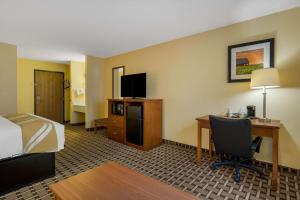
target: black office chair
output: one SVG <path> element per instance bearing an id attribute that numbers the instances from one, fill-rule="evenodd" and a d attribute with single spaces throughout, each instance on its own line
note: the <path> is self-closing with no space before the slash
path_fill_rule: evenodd
<path id="1" fill-rule="evenodd" d="M 248 119 L 231 119 L 214 116 L 209 116 L 212 134 L 212 138 L 216 151 L 220 156 L 221 161 L 212 164 L 211 167 L 214 170 L 221 166 L 225 165 L 229 165 L 235 167 L 235 176 L 234 180 L 239 183 L 240 179 L 240 167 L 255 171 L 259 174 L 260 178 L 264 178 L 263 172 L 257 168 L 252 164 L 254 152 L 259 152 L 262 139 L 261 137 L 256 137 L 252 142 L 251 131 L 251 121 Z"/>

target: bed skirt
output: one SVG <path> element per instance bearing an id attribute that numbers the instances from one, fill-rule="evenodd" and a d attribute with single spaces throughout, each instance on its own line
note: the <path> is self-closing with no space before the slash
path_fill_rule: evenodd
<path id="1" fill-rule="evenodd" d="M 18 189 L 38 181 L 40 181 L 50 177 L 55 176 L 55 153 L 38 153 L 36 154 L 29 154 L 11 158 L 4 159 L 0 160 L 0 196 L 4 194 Z"/>

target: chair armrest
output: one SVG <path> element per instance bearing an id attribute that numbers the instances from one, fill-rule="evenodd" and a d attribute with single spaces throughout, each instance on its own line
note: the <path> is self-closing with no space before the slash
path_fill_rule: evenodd
<path id="1" fill-rule="evenodd" d="M 259 153 L 261 144 L 262 142 L 262 137 L 256 137 L 252 142 L 251 147 L 251 149 L 254 153 L 254 151 L 258 153 Z"/>

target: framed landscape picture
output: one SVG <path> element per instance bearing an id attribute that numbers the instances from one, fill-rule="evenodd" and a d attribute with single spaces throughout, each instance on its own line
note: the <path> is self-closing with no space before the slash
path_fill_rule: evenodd
<path id="1" fill-rule="evenodd" d="M 274 67 L 274 38 L 269 39 L 252 42 L 234 45 L 228 47 L 228 82 L 245 82 L 250 81 L 252 71 L 257 69 Z"/>

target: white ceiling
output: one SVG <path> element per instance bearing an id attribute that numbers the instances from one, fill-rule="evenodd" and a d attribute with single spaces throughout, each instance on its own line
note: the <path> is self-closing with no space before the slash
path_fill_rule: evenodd
<path id="1" fill-rule="evenodd" d="M 18 57 L 22 57 L 61 62 L 72 60 L 83 60 L 86 54 L 102 57 L 108 57 L 152 45 L 201 32 L 280 11 L 300 6 L 300 0 L 0 0 L 0 42 L 18 45 Z"/>

